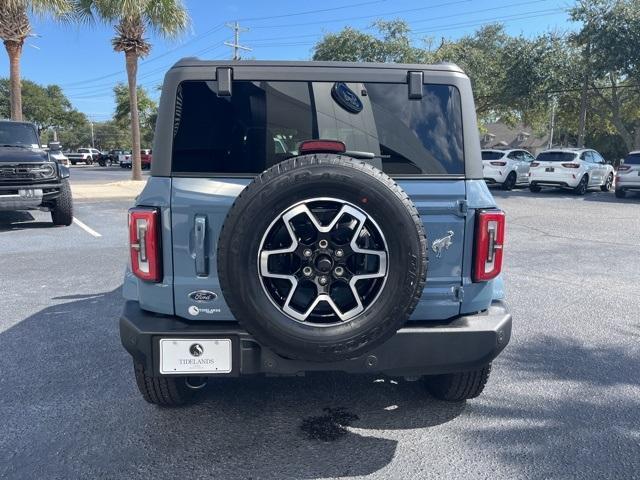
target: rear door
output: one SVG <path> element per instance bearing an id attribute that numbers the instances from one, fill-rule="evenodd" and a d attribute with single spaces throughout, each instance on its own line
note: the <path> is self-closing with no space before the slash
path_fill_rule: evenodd
<path id="1" fill-rule="evenodd" d="M 195 320 L 232 320 L 233 316 L 225 303 L 217 275 L 217 241 L 225 218 L 235 199 L 255 175 L 285 159 L 296 155 L 300 141 L 317 138 L 342 140 L 349 151 L 367 152 L 373 155 L 368 161 L 395 178 L 416 205 L 427 230 L 429 255 L 428 277 L 423 296 L 412 318 L 423 320 L 449 318 L 460 312 L 466 210 L 465 206 L 464 155 L 461 124 L 461 107 L 458 89 L 445 85 L 424 85 L 422 98 L 409 100 L 406 72 L 398 71 L 397 83 L 357 81 L 290 81 L 291 73 L 286 71 L 265 73 L 271 80 L 256 80 L 255 68 L 251 80 L 243 80 L 243 68 L 235 67 L 231 96 L 219 95 L 216 81 L 188 81 L 179 85 L 173 144 L 171 214 L 174 273 L 174 302 L 176 315 Z M 344 76 L 352 80 L 358 75 L 351 73 Z M 280 212 L 263 212 L 274 217 Z"/>

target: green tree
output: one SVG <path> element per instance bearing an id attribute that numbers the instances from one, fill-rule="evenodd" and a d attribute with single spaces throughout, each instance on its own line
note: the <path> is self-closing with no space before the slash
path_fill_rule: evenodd
<path id="1" fill-rule="evenodd" d="M 22 80 L 21 96 L 24 100 L 23 118 L 37 125 L 44 141 L 53 139 L 54 132 L 81 131 L 90 127 L 87 117 L 73 108 L 69 100 L 58 85 L 42 86 L 28 80 Z M 0 79 L 0 118 L 8 118 L 10 111 L 10 96 L 11 84 L 9 79 Z M 52 135 L 47 135 L 50 130 Z"/>
<path id="2" fill-rule="evenodd" d="M 148 148 L 152 145 L 157 115 L 157 104 L 143 87 L 137 86 L 137 93 L 141 137 L 144 148 Z M 115 102 L 116 106 L 114 116 L 114 121 L 120 125 L 130 125 L 131 121 L 128 87 L 123 84 L 117 84 L 114 88 Z"/>
<path id="3" fill-rule="evenodd" d="M 337 33 L 331 33 L 324 36 L 322 40 L 315 45 L 314 49 L 313 60 L 341 61 L 380 62 L 407 63 L 426 63 L 429 58 L 429 51 L 413 46 L 410 37 L 410 30 L 406 22 L 399 20 L 391 21 L 379 21 L 373 24 L 379 32 L 378 36 L 362 32 L 352 28 L 348 27 Z"/>
<path id="4" fill-rule="evenodd" d="M 132 179 L 141 180 L 140 135 L 140 127 L 138 110 L 137 87 L 137 77 L 138 59 L 149 54 L 151 45 L 144 36 L 149 29 L 164 37 L 176 37 L 186 29 L 189 19 L 181 0 L 77 0 L 78 12 L 81 18 L 88 19 L 96 17 L 100 20 L 113 25 L 116 34 L 112 41 L 113 48 L 117 52 L 124 52 L 125 56 L 131 117 L 132 169 Z"/>
<path id="5" fill-rule="evenodd" d="M 582 22 L 582 27 L 574 37 L 575 43 L 582 48 L 589 48 L 588 65 L 591 80 L 589 91 L 596 97 L 596 101 L 592 102 L 591 109 L 596 115 L 610 124 L 624 141 L 628 150 L 640 148 L 640 62 L 640 3 L 636 0 L 581 0 L 570 10 L 571 18 L 575 21 Z"/>
<path id="6" fill-rule="evenodd" d="M 72 9 L 72 4 L 70 0 L 1 0 L 0 5 L 0 38 L 2 39 L 9 58 L 10 72 L 10 83 L 11 87 L 9 92 L 10 104 L 10 117 L 15 120 L 22 120 L 23 116 L 22 107 L 20 61 L 25 40 L 32 32 L 31 24 L 29 20 L 29 13 L 60 18 L 70 13 Z"/>

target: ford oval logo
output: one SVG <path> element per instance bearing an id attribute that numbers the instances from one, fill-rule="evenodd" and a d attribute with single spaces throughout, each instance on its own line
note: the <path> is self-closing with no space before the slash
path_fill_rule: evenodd
<path id="1" fill-rule="evenodd" d="M 342 108 L 351 113 L 357 113 L 361 112 L 363 108 L 363 104 L 358 95 L 354 92 L 343 82 L 336 82 L 333 86 L 331 92 L 333 98 Z"/>
<path id="2" fill-rule="evenodd" d="M 189 293 L 189 298 L 196 302 L 208 302 L 213 301 L 217 298 L 217 294 L 213 292 L 204 290 L 200 290 Z"/>

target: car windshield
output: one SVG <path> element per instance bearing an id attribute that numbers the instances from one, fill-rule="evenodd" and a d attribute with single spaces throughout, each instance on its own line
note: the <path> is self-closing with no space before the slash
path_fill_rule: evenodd
<path id="1" fill-rule="evenodd" d="M 331 139 L 343 141 L 350 152 L 364 152 L 374 158 L 372 162 L 388 174 L 405 175 L 438 174 L 464 174 L 461 101 L 458 89 L 449 85 L 424 85 L 422 98 L 409 100 L 407 84 L 282 81 L 233 81 L 232 96 L 217 96 L 215 82 L 185 81 L 178 88 L 173 147 L 173 172 L 254 175 L 286 159 L 298 155 L 300 142 L 312 139 Z"/>
<path id="2" fill-rule="evenodd" d="M 572 152 L 550 151 L 551 152 L 542 152 L 537 156 L 536 160 L 542 162 L 566 162 L 575 160 L 576 153 Z"/>
<path id="3" fill-rule="evenodd" d="M 0 122 L 0 145 L 17 146 L 25 146 L 33 148 L 39 148 L 39 143 L 35 129 L 31 124 L 14 122 Z"/>
<path id="4" fill-rule="evenodd" d="M 490 151 L 482 151 L 481 156 L 482 154 L 482 160 L 496 160 L 501 158 L 504 154 L 504 152 Z"/>
<path id="5" fill-rule="evenodd" d="M 89 149 L 80 148 L 79 150 L 78 148 L 78 153 L 89 153 Z"/>
<path id="6" fill-rule="evenodd" d="M 640 165 L 640 153 L 633 153 L 635 154 L 630 154 L 625 158 L 624 163 L 624 164 L 635 165 Z"/>

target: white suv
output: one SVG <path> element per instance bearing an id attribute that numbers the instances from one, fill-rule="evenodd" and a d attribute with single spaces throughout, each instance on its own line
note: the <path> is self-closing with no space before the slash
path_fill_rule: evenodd
<path id="1" fill-rule="evenodd" d="M 517 184 L 527 184 L 530 165 L 535 159 L 528 151 L 519 149 L 498 150 L 496 149 L 486 149 L 482 151 L 483 175 L 487 184 L 500 184 L 504 190 L 510 190 Z"/>
<path id="2" fill-rule="evenodd" d="M 598 187 L 603 191 L 611 190 L 614 177 L 614 170 L 612 166 L 606 163 L 600 154 L 594 150 L 584 149 L 559 148 L 542 151 L 530 165 L 529 184 L 531 192 L 539 192 L 543 186 L 566 188 L 571 188 L 579 195 L 584 195 L 590 187 Z"/>
<path id="3" fill-rule="evenodd" d="M 624 198 L 627 191 L 631 190 L 640 191 L 640 151 L 633 151 L 628 154 L 623 163 L 618 168 L 616 176 L 616 184 L 615 193 L 617 198 Z"/>

